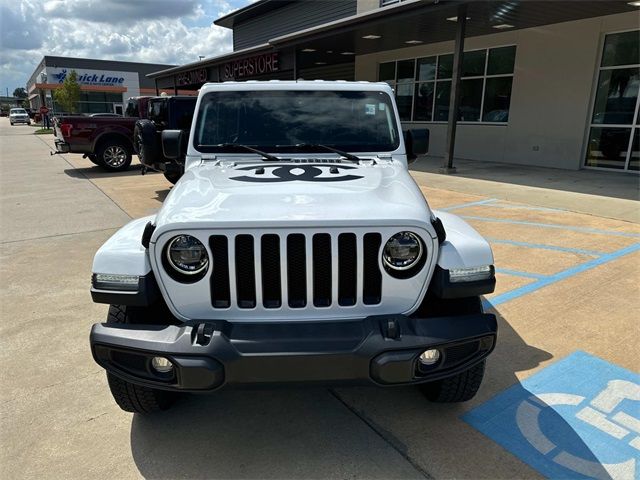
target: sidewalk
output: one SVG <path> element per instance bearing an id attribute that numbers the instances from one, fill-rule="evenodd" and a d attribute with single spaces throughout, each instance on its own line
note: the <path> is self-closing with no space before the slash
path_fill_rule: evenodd
<path id="1" fill-rule="evenodd" d="M 628 173 L 585 170 L 574 171 L 530 166 L 507 164 L 456 159 L 454 163 L 458 173 L 451 175 L 438 174 L 438 170 L 442 163 L 441 157 L 423 157 L 410 166 L 412 175 L 420 185 L 541 206 L 561 209 L 638 223 L 640 223 L 640 176 Z"/>

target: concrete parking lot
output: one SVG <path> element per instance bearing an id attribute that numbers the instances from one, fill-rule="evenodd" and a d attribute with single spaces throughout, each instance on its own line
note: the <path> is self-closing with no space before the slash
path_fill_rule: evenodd
<path id="1" fill-rule="evenodd" d="M 159 173 L 142 176 L 135 164 L 128 173 L 107 173 L 77 155 L 49 156 L 54 137 L 34 135 L 32 126 L 11 127 L 4 117 L 0 121 L 0 253 L 1 358 L 0 475 L 4 478 L 539 478 L 548 476 L 533 457 L 498 441 L 473 419 L 474 410 L 511 387 L 533 392 L 534 383 L 521 383 L 580 351 L 637 374 L 640 366 L 640 281 L 640 225 L 632 221 L 637 201 L 617 203 L 602 195 L 612 214 L 603 213 L 596 194 L 584 200 L 556 188 L 545 196 L 528 185 L 493 185 L 489 195 L 480 180 L 442 177 L 424 172 L 414 173 L 432 207 L 461 215 L 492 243 L 498 279 L 497 291 L 486 298 L 486 306 L 499 317 L 499 342 L 489 361 L 485 380 L 477 397 L 463 405 L 430 405 L 414 388 L 314 388 L 226 391 L 207 396 L 186 396 L 168 413 L 147 417 L 125 414 L 112 402 L 104 373 L 93 361 L 87 344 L 90 325 L 105 318 L 107 306 L 92 304 L 89 293 L 92 256 L 100 245 L 129 219 L 157 211 L 171 186 Z M 638 478 L 640 456 L 614 460 L 624 466 L 610 469 L 608 460 L 593 454 L 588 461 L 569 465 L 579 478 Z M 567 423 L 559 435 L 579 452 L 592 448 L 587 437 Z M 567 369 L 554 377 L 559 389 L 567 393 L 574 387 Z M 626 410 L 631 417 L 640 417 L 637 401 Z M 615 189 L 615 177 L 606 177 Z"/>

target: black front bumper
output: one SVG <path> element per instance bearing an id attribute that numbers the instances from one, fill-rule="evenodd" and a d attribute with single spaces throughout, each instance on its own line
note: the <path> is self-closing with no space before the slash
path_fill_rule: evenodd
<path id="1" fill-rule="evenodd" d="M 464 316 L 419 319 L 400 315 L 371 317 L 354 321 L 301 323 L 234 323 L 223 321 L 192 323 L 181 326 L 94 324 L 90 334 L 91 349 L 96 362 L 111 373 L 133 383 L 170 390 L 193 391 L 213 390 L 225 385 L 297 383 L 362 384 L 392 385 L 415 384 L 436 380 L 464 371 L 488 356 L 494 348 L 497 330 L 496 317 L 490 313 Z M 154 355 L 169 358 L 174 367 L 171 373 L 157 373 L 150 364 Z M 424 367 L 418 361 L 418 357 L 425 349 L 439 349 L 440 359 L 434 366 Z"/>

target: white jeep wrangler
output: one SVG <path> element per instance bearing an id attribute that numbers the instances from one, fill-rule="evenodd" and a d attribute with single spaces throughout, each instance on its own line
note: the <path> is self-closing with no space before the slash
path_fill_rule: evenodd
<path id="1" fill-rule="evenodd" d="M 135 220 L 122 228 L 101 247 L 94 258 L 91 294 L 95 302 L 110 304 L 107 322 L 93 325 L 90 338 L 94 360 L 107 370 L 108 382 L 117 404 L 126 411 L 146 413 L 170 407 L 177 393 L 212 391 L 228 385 L 299 383 L 398 385 L 417 385 L 432 401 L 453 402 L 469 400 L 480 387 L 486 358 L 494 348 L 497 330 L 495 315 L 484 313 L 479 295 L 493 292 L 495 285 L 492 251 L 486 240 L 457 216 L 431 210 L 408 171 L 408 162 L 427 152 L 428 130 L 399 132 L 400 121 L 391 88 L 385 83 L 312 81 L 280 82 L 210 83 L 201 88 L 188 141 L 182 131 L 163 131 L 163 151 L 168 158 L 185 157 L 186 172 L 171 191 L 157 215 Z"/>

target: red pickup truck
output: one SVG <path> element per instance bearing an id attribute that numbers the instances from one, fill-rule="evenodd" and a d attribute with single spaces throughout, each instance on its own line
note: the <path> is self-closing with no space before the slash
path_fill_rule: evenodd
<path id="1" fill-rule="evenodd" d="M 142 118 L 147 118 L 147 110 L 148 100 L 153 97 L 132 97 L 128 101 L 124 116 L 118 117 L 74 115 L 54 118 L 54 132 L 56 149 L 58 153 L 79 153 L 90 159 L 93 163 L 111 171 L 120 171 L 128 169 L 132 159 L 132 154 L 136 153 L 133 139 L 136 121 Z"/>

